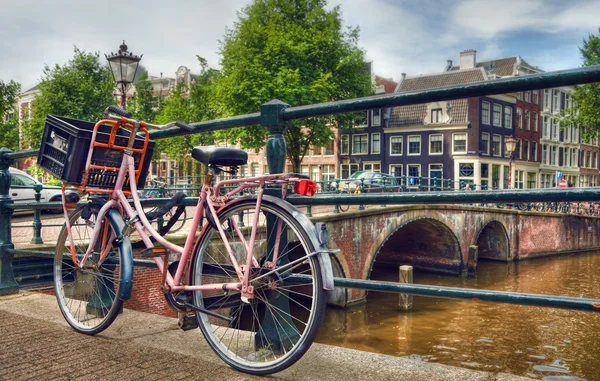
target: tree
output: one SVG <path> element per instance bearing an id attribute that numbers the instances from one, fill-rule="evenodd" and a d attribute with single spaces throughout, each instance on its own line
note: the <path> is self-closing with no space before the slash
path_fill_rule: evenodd
<path id="1" fill-rule="evenodd" d="M 13 81 L 6 83 L 0 80 L 0 148 L 5 147 L 15 151 L 19 149 L 19 133 L 18 129 L 19 125 L 18 111 L 16 108 L 16 99 L 20 91 L 20 84 Z"/>
<path id="2" fill-rule="evenodd" d="M 158 103 L 157 97 L 153 96 L 153 88 L 148 76 L 147 71 L 144 71 L 140 76 L 135 86 L 136 91 L 134 99 L 131 103 L 132 113 L 134 118 L 152 123 L 157 113 Z"/>
<path id="3" fill-rule="evenodd" d="M 358 46 L 359 28 L 343 29 L 339 6 L 329 10 L 325 10 L 326 0 L 257 0 L 242 10 L 233 28 L 227 30 L 220 47 L 222 74 L 218 83 L 217 94 L 224 112 L 229 116 L 258 112 L 262 104 L 274 99 L 278 99 L 293 106 L 305 105 L 364 96 L 372 93 L 370 78 L 365 69 L 364 52 Z M 294 171 L 299 171 L 300 163 L 310 146 L 325 146 L 334 135 L 329 126 L 335 122 L 332 117 L 320 117 L 296 121 L 286 129 L 287 154 L 294 167 Z M 269 133 L 262 126 L 251 126 L 219 133 L 220 138 L 226 137 L 240 139 L 243 148 L 262 148 Z M 335 123 L 344 122 L 340 127 L 349 127 L 347 118 L 337 117 Z"/>
<path id="4" fill-rule="evenodd" d="M 573 97 L 573 107 L 564 110 L 561 125 L 562 127 L 575 126 L 579 127 L 583 141 L 588 141 L 592 138 L 596 138 L 600 137 L 600 83 L 593 83 L 575 87 Z M 588 39 L 583 41 L 583 46 L 579 49 L 583 60 L 583 66 L 600 65 L 600 36 L 589 34 Z"/>
<path id="5" fill-rule="evenodd" d="M 160 114 L 156 118 L 157 124 L 163 124 L 175 121 L 180 121 L 188 123 L 214 119 L 218 114 L 215 104 L 215 82 L 219 74 L 217 70 L 209 69 L 204 58 L 197 56 L 201 67 L 201 73 L 197 77 L 195 83 L 191 84 L 189 91 L 185 84 L 180 83 L 170 92 L 168 97 L 162 102 Z M 182 159 L 195 145 L 204 145 L 213 141 L 213 133 L 201 133 L 192 135 L 181 136 L 163 139 L 158 141 L 155 151 L 167 153 L 171 158 Z"/>
<path id="6" fill-rule="evenodd" d="M 74 57 L 64 66 L 55 65 L 54 67 L 45 66 L 40 84 L 40 93 L 33 103 L 33 118 L 23 131 L 25 139 L 32 147 L 39 147 L 47 113 L 89 121 L 96 121 L 102 118 L 105 109 L 108 105 L 116 103 L 113 96 L 114 84 L 113 79 L 108 65 L 102 64 L 99 59 L 99 53 L 88 53 L 74 47 Z"/>

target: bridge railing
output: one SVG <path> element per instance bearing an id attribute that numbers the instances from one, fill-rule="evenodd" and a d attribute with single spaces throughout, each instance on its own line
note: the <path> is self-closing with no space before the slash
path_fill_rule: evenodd
<path id="1" fill-rule="evenodd" d="M 153 139 L 193 134 L 259 124 L 268 129 L 269 135 L 266 145 L 266 155 L 270 173 L 282 173 L 285 166 L 286 152 L 284 135 L 288 122 L 292 120 L 368 110 L 378 108 L 401 106 L 520 91 L 550 88 L 596 82 L 600 82 L 600 65 L 583 68 L 535 74 L 522 77 L 507 78 L 396 94 L 387 94 L 312 105 L 292 107 L 280 101 L 276 100 L 264 104 L 257 113 L 191 124 L 194 130 L 188 131 L 175 127 L 160 131 L 154 131 L 150 134 Z M 359 194 L 325 194 L 310 198 L 291 195 L 288 200 L 297 204 L 314 205 L 343 204 L 364 205 L 436 203 L 508 203 L 550 201 L 577 201 L 600 200 L 600 188 L 572 188 L 556 190 L 521 190 L 454 192 L 432 192 Z M 539 305 L 600 311 L 600 300 L 524 294 L 501 292 L 493 292 L 464 289 L 454 290 L 450 288 L 416 285 L 402 286 L 398 292 L 398 285 L 387 282 L 374 282 L 336 278 L 334 283 L 341 287 L 349 287 L 455 298 L 477 298 L 483 300 Z M 51 252 L 15 249 L 11 239 L 11 220 L 14 206 L 9 194 L 10 176 L 8 168 L 15 160 L 37 155 L 37 148 L 14 153 L 5 148 L 0 148 L 0 295 L 17 292 L 19 286 L 14 278 L 12 263 L 14 255 L 26 255 L 53 256 Z M 146 266 L 150 265 L 137 260 L 136 265 Z M 185 202 L 193 204 L 194 200 L 190 199 Z M 383 287 L 377 283 L 386 283 Z"/>

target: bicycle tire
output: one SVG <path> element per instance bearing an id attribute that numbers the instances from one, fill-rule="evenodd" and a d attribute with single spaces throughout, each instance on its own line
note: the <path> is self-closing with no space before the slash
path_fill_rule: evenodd
<path id="1" fill-rule="evenodd" d="M 75 331 L 89 335 L 97 334 L 110 326 L 122 308 L 123 301 L 118 298 L 120 285 L 121 265 L 123 261 L 123 248 L 129 241 L 124 239 L 119 246 L 111 248 L 110 260 L 97 267 L 99 253 L 98 249 L 106 243 L 112 245 L 111 233 L 118 232 L 117 226 L 105 216 L 102 223 L 111 230 L 102 229 L 99 236 L 100 242 L 87 261 L 91 265 L 77 271 L 72 261 L 66 224 L 62 227 L 57 243 L 54 260 L 54 289 L 61 312 L 68 323 Z M 69 215 L 71 228 L 77 256 L 82 256 L 86 251 L 93 227 L 80 218 L 84 207 L 79 207 Z M 97 222 L 96 218 L 98 210 L 93 208 L 90 220 L 94 226 Z"/>
<path id="2" fill-rule="evenodd" d="M 285 234 L 280 235 L 284 250 L 279 250 L 279 267 L 286 260 L 306 259 L 299 264 L 252 283 L 255 295 L 248 304 L 242 302 L 240 292 L 208 291 L 195 291 L 192 298 L 195 305 L 231 319 L 230 322 L 200 312 L 196 313 L 200 329 L 209 344 L 218 356 L 231 367 L 243 372 L 256 375 L 266 375 L 284 370 L 296 362 L 308 349 L 316 336 L 326 308 L 326 294 L 322 287 L 322 277 L 316 256 L 309 254 L 315 250 L 308 233 L 297 219 L 304 216 L 293 206 L 294 215 L 265 196 L 261 205 L 261 213 L 256 231 L 255 256 L 260 266 L 252 271 L 250 280 L 270 270 L 267 266 L 267 242 L 275 242 L 275 230 L 269 235 L 265 221 L 281 221 Z M 195 252 L 192 264 L 190 281 L 191 285 L 237 282 L 237 276 L 231 265 L 216 226 L 207 224 Z M 231 203 L 219 212 L 219 219 L 238 260 L 245 264 L 246 246 L 235 235 L 237 226 L 244 235 L 248 245 L 256 203 L 256 197 L 248 197 Z M 312 281 L 300 285 L 285 281 L 286 274 L 293 272 L 311 276 Z"/>
<path id="3" fill-rule="evenodd" d="M 349 210 L 350 205 L 346 204 L 344 205 L 340 204 L 339 206 L 338 204 L 338 208 L 341 212 L 345 212 Z"/>

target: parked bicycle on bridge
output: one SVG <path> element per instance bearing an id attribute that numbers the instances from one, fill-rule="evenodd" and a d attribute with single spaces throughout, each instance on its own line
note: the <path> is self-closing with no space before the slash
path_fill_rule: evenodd
<path id="1" fill-rule="evenodd" d="M 263 375 L 281 371 L 294 363 L 308 350 L 316 335 L 324 315 L 326 304 L 326 290 L 334 289 L 329 254 L 324 244 L 326 234 L 317 235 L 315 228 L 305 215 L 285 200 L 288 186 L 294 185 L 298 194 L 310 194 L 315 185 L 300 174 L 277 174 L 221 181 L 211 187 L 212 178 L 222 172 L 234 172 L 247 162 L 247 152 L 234 148 L 194 147 L 191 156 L 209 168 L 189 231 L 196 232 L 202 215 L 207 219 L 199 236 L 189 234 L 183 247 L 169 242 L 152 227 L 150 221 L 180 202 L 183 194 L 179 194 L 157 212 L 146 214 L 140 202 L 138 186 L 142 187 L 152 148 L 147 128 L 163 128 L 175 125 L 184 129 L 192 127 L 179 122 L 158 126 L 131 119 L 129 112 L 110 105 L 104 119 L 95 124 L 48 116 L 39 157 L 40 165 L 63 180 L 63 210 L 67 219 L 58 239 L 54 263 L 54 287 L 61 312 L 69 324 L 78 332 L 93 335 L 109 327 L 122 309 L 123 303 L 132 296 L 133 260 L 130 236 L 135 230 L 145 244 L 141 257 L 151 259 L 159 270 L 161 289 L 169 306 L 178 312 L 181 328 L 190 328 L 196 323 L 217 355 L 233 368 L 252 374 Z M 77 197 L 64 197 L 65 183 L 73 184 L 88 197 L 88 202 L 74 209 Z M 76 150 L 87 153 L 87 159 L 83 164 L 56 160 L 55 156 L 78 157 Z M 256 189 L 256 195 L 237 197 L 243 190 Z M 224 185 L 234 186 L 231 191 L 220 193 Z M 73 135 L 72 131 L 88 136 L 89 140 Z M 109 110 L 121 116 L 108 115 Z"/>

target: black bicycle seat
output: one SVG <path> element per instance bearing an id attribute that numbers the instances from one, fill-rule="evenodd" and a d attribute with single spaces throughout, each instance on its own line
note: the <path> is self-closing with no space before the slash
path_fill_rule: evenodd
<path id="1" fill-rule="evenodd" d="M 207 166 L 238 166 L 245 165 L 248 159 L 248 155 L 246 151 L 237 148 L 219 147 L 204 147 L 200 146 L 192 148 L 192 157 Z"/>

